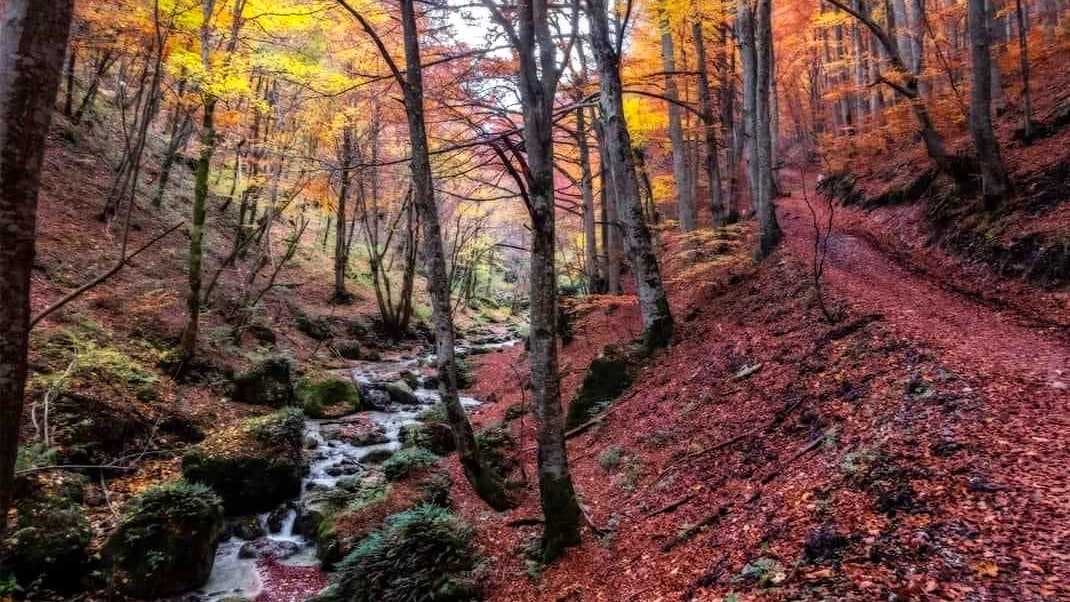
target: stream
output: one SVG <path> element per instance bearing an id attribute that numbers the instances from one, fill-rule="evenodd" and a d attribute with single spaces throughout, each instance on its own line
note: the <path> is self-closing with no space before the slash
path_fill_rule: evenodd
<path id="1" fill-rule="evenodd" d="M 403 428 L 417 423 L 420 414 L 440 401 L 436 383 L 421 368 L 434 364 L 434 354 L 417 358 L 404 356 L 375 362 L 359 362 L 345 371 L 359 387 L 364 404 L 376 408 L 332 419 L 306 419 L 305 424 L 305 453 L 307 465 L 300 496 L 285 503 L 276 510 L 254 517 L 241 517 L 236 520 L 247 527 L 243 537 L 234 532 L 220 542 L 209 581 L 192 595 L 182 599 L 192 602 L 219 602 L 243 599 L 272 602 L 299 602 L 314 596 L 326 584 L 326 575 L 319 567 L 314 542 L 303 533 L 301 511 L 312 494 L 336 488 L 342 478 L 370 474 L 386 456 L 400 448 Z M 418 403 L 403 404 L 391 399 L 384 386 L 402 378 L 407 372 L 416 375 L 418 386 L 412 388 Z M 369 425 L 380 433 L 366 444 L 345 440 L 339 436 L 341 428 L 348 424 Z M 511 339 L 474 345 L 457 346 L 457 357 L 490 352 L 514 346 L 519 340 Z M 467 408 L 479 405 L 478 399 L 461 395 L 461 403 Z"/>

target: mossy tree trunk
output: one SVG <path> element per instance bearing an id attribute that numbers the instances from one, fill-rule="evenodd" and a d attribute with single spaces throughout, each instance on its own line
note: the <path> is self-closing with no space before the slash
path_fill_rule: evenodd
<path id="1" fill-rule="evenodd" d="M 53 103 L 59 88 L 73 11 L 73 0 L 6 0 L 0 15 L 0 79 L 0 233 L 0 314 L 0 539 L 4 538 L 14 487 L 14 474 L 27 371 L 28 334 L 30 318 L 30 277 L 35 251 L 37 199 L 46 138 L 52 118 Z"/>
<path id="2" fill-rule="evenodd" d="M 203 264 L 203 243 L 211 159 L 214 151 L 216 140 L 214 124 L 214 113 L 217 100 L 213 95 L 205 94 L 204 101 L 201 140 L 202 146 L 196 169 L 188 261 L 187 322 L 181 341 L 180 356 L 183 366 L 189 363 L 195 355 L 199 328 Z"/>

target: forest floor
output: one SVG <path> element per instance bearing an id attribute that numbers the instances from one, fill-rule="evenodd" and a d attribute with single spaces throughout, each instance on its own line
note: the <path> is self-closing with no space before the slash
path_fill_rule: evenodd
<path id="1" fill-rule="evenodd" d="M 796 181 L 792 196 L 779 201 L 785 244 L 760 266 L 749 261 L 749 229 L 682 237 L 663 230 L 663 264 L 678 325 L 674 347 L 653 360 L 600 423 L 569 440 L 573 475 L 591 523 L 583 543 L 548 568 L 524 556 L 539 530 L 508 522 L 539 515 L 534 490 L 520 509 L 505 517 L 485 511 L 463 486 L 456 489 L 462 512 L 474 522 L 494 561 L 489 578 L 492 600 L 628 601 L 793 599 L 888 600 L 1070 600 L 1070 522 L 1066 404 L 1070 399 L 1070 349 L 1067 329 L 1026 311 L 1060 298 L 1013 282 L 1000 288 L 1002 304 L 964 292 L 954 283 L 970 274 L 932 248 L 924 265 L 879 249 L 887 233 L 859 212 L 837 210 L 823 279 L 827 301 L 842 321 L 826 325 L 816 304 L 811 279 L 813 223 Z M 562 348 L 564 401 L 578 388 L 585 367 L 605 344 L 628 344 L 641 329 L 634 300 L 626 296 L 595 298 L 576 307 L 576 341 Z M 498 403 L 477 409 L 476 422 L 501 421 L 505 407 L 522 400 L 525 368 L 519 350 L 482 359 L 476 393 Z M 515 429 L 526 452 L 534 445 L 531 421 Z M 927 274 L 934 261 L 950 266 L 937 278 Z"/>

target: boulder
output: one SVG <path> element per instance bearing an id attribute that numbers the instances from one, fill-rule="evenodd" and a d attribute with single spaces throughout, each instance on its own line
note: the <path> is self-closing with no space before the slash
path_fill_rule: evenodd
<path id="1" fill-rule="evenodd" d="M 293 504 L 287 503 L 279 506 L 269 514 L 266 520 L 268 531 L 272 534 L 278 534 L 283 531 L 283 527 L 291 512 L 297 512 Z"/>
<path id="2" fill-rule="evenodd" d="M 233 521 L 229 530 L 232 535 L 246 541 L 251 541 L 266 536 L 264 526 L 257 515 L 252 515 L 239 518 Z"/>
<path id="3" fill-rule="evenodd" d="M 303 418 L 299 410 L 286 409 L 215 431 L 208 438 L 185 455 L 182 461 L 183 474 L 188 481 L 208 485 L 222 497 L 224 507 L 227 515 L 239 515 L 270 511 L 280 503 L 295 497 L 300 493 L 301 480 L 305 470 L 302 455 L 303 431 Z"/>
<path id="4" fill-rule="evenodd" d="M 576 428 L 603 410 L 629 387 L 634 377 L 636 363 L 629 355 L 609 345 L 603 351 L 590 365 L 579 389 L 568 405 L 565 429 Z"/>
<path id="5" fill-rule="evenodd" d="M 399 380 L 386 384 L 384 388 L 394 402 L 404 405 L 419 405 L 420 401 L 411 388 L 404 380 Z"/>
<path id="6" fill-rule="evenodd" d="M 43 498 L 32 498 L 20 502 L 17 507 L 17 520 L 7 542 L 11 554 L 6 563 L 20 583 L 27 584 L 40 580 L 49 588 L 59 591 L 68 591 L 77 588 L 86 568 L 88 556 L 86 550 L 92 535 L 92 530 L 83 510 L 78 504 L 66 497 L 48 496 Z"/>
<path id="7" fill-rule="evenodd" d="M 386 443 L 390 440 L 382 426 L 367 425 L 361 428 L 351 428 L 343 429 L 341 438 L 352 445 L 360 447 L 375 445 Z"/>
<path id="8" fill-rule="evenodd" d="M 362 404 L 365 410 L 384 411 L 389 411 L 391 404 L 391 395 L 383 389 L 369 386 L 366 386 L 361 389 Z"/>
<path id="9" fill-rule="evenodd" d="M 248 559 L 252 558 L 263 559 L 283 560 L 291 557 L 299 553 L 301 548 L 299 544 L 295 542 L 286 540 L 275 540 L 267 538 L 261 538 L 254 541 L 249 541 L 241 546 L 238 553 L 239 558 Z"/>
<path id="10" fill-rule="evenodd" d="M 138 598 L 153 599 L 175 595 L 198 588 L 206 583 L 210 575 L 223 525 L 223 508 L 219 497 L 206 486 L 177 481 L 152 487 L 131 500 L 117 529 L 110 535 L 101 552 L 102 560 L 111 578 L 112 586 L 125 595 Z"/>
<path id="11" fill-rule="evenodd" d="M 299 381 L 295 393 L 306 415 L 311 418 L 320 418 L 326 415 L 339 415 L 358 411 L 362 408 L 359 391 L 351 379 L 332 376 L 327 376 L 322 378 L 304 378 Z"/>
<path id="12" fill-rule="evenodd" d="M 402 427 L 399 433 L 399 439 L 404 447 L 422 447 L 439 456 L 446 455 L 456 450 L 455 442 L 452 431 L 448 425 L 442 422 L 428 422 L 409 426 Z"/>
<path id="13" fill-rule="evenodd" d="M 234 400 L 244 403 L 281 407 L 292 404 L 294 398 L 294 386 L 293 379 L 294 363 L 291 358 L 284 356 L 272 356 L 259 361 L 246 371 L 234 376 L 233 396 Z"/>
<path id="14" fill-rule="evenodd" d="M 395 450 L 384 448 L 372 450 L 365 454 L 360 458 L 361 462 L 368 464 L 380 464 L 391 458 L 396 452 Z"/>

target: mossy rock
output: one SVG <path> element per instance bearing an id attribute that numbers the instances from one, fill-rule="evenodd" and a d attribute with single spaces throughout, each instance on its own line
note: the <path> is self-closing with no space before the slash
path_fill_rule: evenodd
<path id="1" fill-rule="evenodd" d="M 87 556 L 86 549 L 92 537 L 92 529 L 81 506 L 66 497 L 49 497 L 24 500 L 17 506 L 18 518 L 10 535 L 4 543 L 10 554 L 6 563 L 20 583 L 27 584 L 40 580 L 49 588 L 59 591 L 70 591 L 78 586 L 87 566 Z"/>
<path id="2" fill-rule="evenodd" d="M 383 387 L 390 396 L 391 400 L 402 405 L 419 405 L 420 401 L 411 388 L 404 380 L 399 380 L 387 384 Z"/>
<path id="3" fill-rule="evenodd" d="M 403 447 L 422 447 L 439 456 L 444 456 L 456 450 L 456 445 L 451 428 L 445 422 L 427 422 L 419 424 L 403 427 L 398 434 Z"/>
<path id="4" fill-rule="evenodd" d="M 223 524 L 223 508 L 219 497 L 206 486 L 177 481 L 150 488 L 135 498 L 127 505 L 121 522 L 105 543 L 101 555 L 113 586 L 123 594 L 134 597 L 152 599 L 175 595 L 195 589 L 205 584 L 210 576 Z"/>
<path id="5" fill-rule="evenodd" d="M 238 402 L 279 407 L 290 405 L 294 399 L 294 363 L 291 358 L 284 356 L 272 356 L 258 362 L 248 370 L 235 376 L 233 398 Z"/>
<path id="6" fill-rule="evenodd" d="M 404 479 L 434 465 L 440 458 L 436 455 L 423 447 L 409 447 L 399 451 L 383 462 L 382 469 L 388 481 L 399 481 Z"/>
<path id="7" fill-rule="evenodd" d="M 295 324 L 298 330 L 313 339 L 319 341 L 330 339 L 334 336 L 334 331 L 332 321 L 329 317 L 319 316 L 311 316 L 302 312 L 295 314 Z"/>
<path id="8" fill-rule="evenodd" d="M 566 429 L 575 428 L 593 417 L 603 410 L 632 385 L 636 364 L 630 355 L 611 346 L 607 346 L 601 355 L 592 361 L 576 394 L 569 403 L 566 420 Z"/>
<path id="9" fill-rule="evenodd" d="M 504 420 L 508 422 L 519 419 L 527 413 L 527 409 L 524 403 L 516 403 L 507 407 L 504 413 Z"/>
<path id="10" fill-rule="evenodd" d="M 357 388 L 351 379 L 332 376 L 328 376 L 319 379 L 305 378 L 299 381 L 296 388 L 296 397 L 300 402 L 305 414 L 311 418 L 320 418 L 326 415 L 335 415 L 354 412 L 361 410 L 361 398 Z"/>
<path id="11" fill-rule="evenodd" d="M 473 530 L 446 509 L 431 505 L 423 505 L 389 517 L 381 529 L 364 538 L 339 566 L 330 586 L 317 598 L 315 602 L 400 602 L 414 600 L 428 600 L 438 602 L 467 602 L 480 597 L 473 575 L 480 561 L 473 544 Z"/>
<path id="12" fill-rule="evenodd" d="M 250 419 L 234 426 L 218 430 L 183 457 L 182 466 L 183 474 L 188 481 L 208 485 L 222 497 L 225 510 L 228 515 L 242 515 L 270 511 L 283 501 L 296 497 L 301 491 L 301 480 L 304 470 L 302 451 L 304 423 L 301 411 L 294 409 L 285 409 L 262 417 Z"/>

